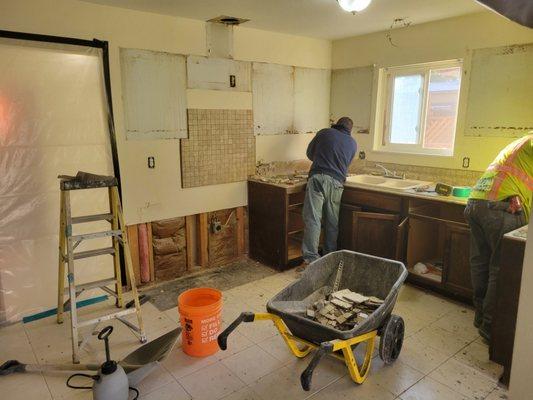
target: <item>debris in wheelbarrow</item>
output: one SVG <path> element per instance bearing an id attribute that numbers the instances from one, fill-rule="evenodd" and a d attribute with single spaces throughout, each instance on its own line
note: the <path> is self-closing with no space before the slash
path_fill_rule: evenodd
<path id="1" fill-rule="evenodd" d="M 307 308 L 306 315 L 309 319 L 316 321 L 325 326 L 329 326 L 344 331 L 353 329 L 356 325 L 365 321 L 369 315 L 382 305 L 385 301 L 374 296 L 365 296 L 347 289 L 345 289 L 326 295 L 324 295 Z"/>
<path id="2" fill-rule="evenodd" d="M 307 356 L 312 350 L 316 350 L 312 359 L 305 371 L 301 375 L 300 380 L 303 390 L 310 390 L 312 374 L 322 358 L 327 355 L 337 358 L 345 363 L 353 381 L 360 384 L 364 382 L 369 372 L 376 338 L 380 336 L 379 347 L 379 357 L 387 364 L 394 362 L 398 357 L 402 348 L 404 333 L 404 323 L 402 318 L 392 313 L 400 288 L 408 273 L 403 263 L 396 261 L 350 251 L 344 250 L 330 253 L 309 265 L 299 279 L 285 288 L 267 303 L 267 313 L 244 312 L 218 336 L 218 343 L 221 350 L 226 350 L 228 336 L 243 322 L 272 321 L 291 352 L 297 357 L 302 358 Z M 368 308 L 367 312 L 361 311 L 358 315 L 367 314 L 366 318 L 349 330 L 342 330 L 330 325 L 323 325 L 308 315 L 309 307 L 329 295 L 336 293 L 335 299 L 348 303 L 344 296 L 329 288 L 348 288 L 353 294 L 343 291 L 349 299 L 362 301 L 355 306 L 360 308 L 363 304 Z M 354 349 L 361 344 L 366 344 L 364 359 L 360 360 L 354 356 Z M 338 274 L 338 265 L 343 265 L 342 274 Z M 327 308 L 331 310 L 337 308 L 330 303 Z M 314 308 L 310 314 L 320 315 Z M 361 293 L 365 294 L 366 299 L 361 299 Z"/>

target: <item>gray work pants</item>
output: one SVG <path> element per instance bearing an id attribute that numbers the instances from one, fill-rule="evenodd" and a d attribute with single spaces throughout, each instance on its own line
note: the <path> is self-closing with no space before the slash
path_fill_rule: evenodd
<path id="1" fill-rule="evenodd" d="M 514 215 L 505 211 L 510 203 L 506 202 L 479 200 L 470 199 L 465 209 L 465 216 L 470 225 L 471 233 L 470 262 L 473 291 L 473 301 L 475 309 L 475 322 L 485 335 L 490 337 L 492 317 L 497 299 L 497 281 L 500 268 L 500 252 L 503 235 L 526 224 L 524 213 Z"/>
<path id="2" fill-rule="evenodd" d="M 305 226 L 302 248 L 303 257 L 306 262 L 311 262 L 319 258 L 318 250 L 321 230 L 321 226 L 322 216 L 324 219 L 324 254 L 337 250 L 337 242 L 340 204 L 343 191 L 343 184 L 332 177 L 324 174 L 315 174 L 310 177 L 307 184 L 303 210 L 303 218 Z"/>

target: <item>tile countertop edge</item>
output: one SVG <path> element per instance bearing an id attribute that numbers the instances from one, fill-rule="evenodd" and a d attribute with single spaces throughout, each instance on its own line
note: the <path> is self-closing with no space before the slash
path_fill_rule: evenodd
<path id="1" fill-rule="evenodd" d="M 527 241 L 528 229 L 528 225 L 523 226 L 512 231 L 505 234 L 504 237 L 505 238 L 517 241 L 525 242 Z M 520 235 L 524 230 L 525 232 L 525 236 Z"/>
<path id="2" fill-rule="evenodd" d="M 345 182 L 343 187 L 348 188 L 360 189 L 382 193 L 385 193 L 414 198 L 426 200 L 430 200 L 461 205 L 466 205 L 468 199 L 451 196 L 431 195 L 415 192 L 411 190 L 407 190 L 395 189 L 383 187 L 379 187 L 349 182 Z M 286 184 L 270 182 L 255 178 L 248 178 L 249 181 L 261 183 L 286 189 L 302 187 L 306 185 L 306 181 L 299 182 L 294 184 Z"/>

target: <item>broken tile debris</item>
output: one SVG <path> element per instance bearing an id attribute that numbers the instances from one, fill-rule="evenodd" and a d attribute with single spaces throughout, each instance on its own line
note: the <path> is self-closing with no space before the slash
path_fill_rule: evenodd
<path id="1" fill-rule="evenodd" d="M 251 178 L 264 182 L 274 184 L 295 185 L 306 181 L 307 177 L 307 174 L 297 174 L 293 175 L 286 175 L 264 176 L 259 176 L 256 175 Z"/>
<path id="2" fill-rule="evenodd" d="M 385 301 L 374 296 L 365 296 L 347 289 L 343 289 L 332 293 L 328 295 L 326 290 L 318 291 L 319 295 L 314 295 L 314 301 L 307 309 L 306 314 L 307 318 L 311 319 L 320 323 L 320 324 L 340 330 L 351 330 L 357 325 L 362 323 Z"/>

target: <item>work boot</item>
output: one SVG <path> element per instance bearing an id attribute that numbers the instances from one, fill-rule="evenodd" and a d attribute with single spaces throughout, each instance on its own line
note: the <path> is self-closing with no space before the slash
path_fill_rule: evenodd
<path id="1" fill-rule="evenodd" d="M 295 271 L 298 277 L 299 276 L 305 271 L 305 270 L 310 263 L 309 261 L 304 260 L 301 265 L 296 268 Z"/>
<path id="2" fill-rule="evenodd" d="M 474 323 L 474 327 L 479 329 L 482 326 L 483 316 L 481 313 L 477 312 L 475 314 L 473 325 Z"/>
<path id="3" fill-rule="evenodd" d="M 480 335 L 482 338 L 484 343 L 488 345 L 489 343 L 490 345 L 490 338 L 491 340 L 490 334 L 484 327 L 478 329 L 479 336 Z"/>

